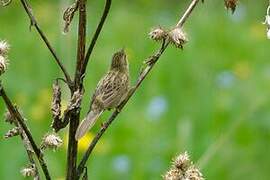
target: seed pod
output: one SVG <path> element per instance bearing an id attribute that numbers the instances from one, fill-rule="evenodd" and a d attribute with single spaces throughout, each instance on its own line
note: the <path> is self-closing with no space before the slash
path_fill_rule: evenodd
<path id="1" fill-rule="evenodd" d="M 4 138 L 7 138 L 5 139 L 10 138 L 21 134 L 22 132 L 21 128 L 17 127 L 16 127 L 12 129 L 7 132 L 4 136 Z"/>

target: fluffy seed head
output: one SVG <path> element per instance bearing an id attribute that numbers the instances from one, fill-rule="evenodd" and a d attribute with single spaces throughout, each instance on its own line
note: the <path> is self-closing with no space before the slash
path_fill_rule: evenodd
<path id="1" fill-rule="evenodd" d="M 189 167 L 191 163 L 190 164 L 189 154 L 188 156 L 187 152 L 183 152 L 185 153 L 181 154 L 174 159 L 173 162 L 173 166 L 174 166 L 178 169 L 182 169 L 180 170 L 186 171 L 188 167 Z"/>
<path id="2" fill-rule="evenodd" d="M 225 5 L 226 9 L 231 9 L 231 10 L 233 14 L 235 10 L 238 2 L 238 0 L 224 0 Z"/>
<path id="3" fill-rule="evenodd" d="M 21 128 L 17 127 L 14 127 L 14 128 L 8 131 L 4 136 L 4 138 L 7 138 L 5 139 L 10 138 L 16 136 L 20 134 L 21 134 L 22 131 Z"/>
<path id="4" fill-rule="evenodd" d="M 159 41 L 165 39 L 167 37 L 167 33 L 163 28 L 159 27 L 154 29 L 149 33 L 149 37 L 154 40 L 157 41 Z"/>
<path id="5" fill-rule="evenodd" d="M 2 75 L 7 69 L 8 64 L 8 60 L 6 59 L 7 58 L 1 55 L 0 56 L 0 75 Z"/>
<path id="6" fill-rule="evenodd" d="M 29 166 L 25 168 L 24 168 L 20 171 L 21 173 L 24 177 L 32 177 L 36 176 L 36 169 L 34 165 L 31 165 Z"/>
<path id="7" fill-rule="evenodd" d="M 194 166 L 192 166 L 186 171 L 186 175 L 185 176 L 187 180 L 204 180 L 202 173 Z"/>
<path id="8" fill-rule="evenodd" d="M 55 150 L 61 146 L 63 142 L 62 140 L 57 134 L 53 133 L 52 134 L 48 134 L 43 137 L 43 139 L 41 147 L 42 149 L 46 149 L 47 148 Z"/>
<path id="9" fill-rule="evenodd" d="M 164 180 L 182 180 L 184 177 L 182 173 L 179 169 L 170 169 L 163 177 Z"/>
<path id="10" fill-rule="evenodd" d="M 181 48 L 181 49 L 183 48 L 183 44 L 185 44 L 188 40 L 185 33 L 184 32 L 181 28 L 177 27 L 175 28 L 169 32 L 169 38 L 170 42 L 176 46 L 177 48 Z"/>
<path id="11" fill-rule="evenodd" d="M 6 56 L 9 50 L 9 46 L 10 47 L 8 43 L 5 41 L 0 41 L 0 55 L 5 56 Z"/>
<path id="12" fill-rule="evenodd" d="M 11 124 L 13 124 L 15 121 L 16 120 L 14 116 L 12 116 L 10 112 L 7 110 L 6 111 L 4 114 L 4 117 L 5 121 Z"/>
<path id="13" fill-rule="evenodd" d="M 268 29 L 267 32 L 267 38 L 270 39 L 270 29 Z"/>

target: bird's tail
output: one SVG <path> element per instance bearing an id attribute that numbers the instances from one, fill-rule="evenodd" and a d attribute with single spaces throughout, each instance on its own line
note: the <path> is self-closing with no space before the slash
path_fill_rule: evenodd
<path id="1" fill-rule="evenodd" d="M 75 137 L 77 141 L 78 140 L 84 136 L 91 127 L 93 127 L 93 126 L 101 114 L 102 114 L 103 110 L 98 110 L 96 111 L 90 111 L 87 115 L 85 119 L 81 122 L 76 132 L 76 133 Z"/>

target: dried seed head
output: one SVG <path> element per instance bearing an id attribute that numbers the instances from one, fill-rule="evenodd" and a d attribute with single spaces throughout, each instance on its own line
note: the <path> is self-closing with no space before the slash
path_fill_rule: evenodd
<path id="1" fill-rule="evenodd" d="M 78 91 L 75 91 L 68 105 L 68 109 L 71 110 L 75 109 L 80 107 L 83 94 L 82 93 L 80 90 L 76 90 Z"/>
<path id="2" fill-rule="evenodd" d="M 15 121 L 16 120 L 14 116 L 11 115 L 11 114 L 7 109 L 4 115 L 4 117 L 5 121 L 11 124 L 13 124 Z"/>
<path id="3" fill-rule="evenodd" d="M 194 166 L 191 166 L 186 172 L 185 176 L 187 180 L 204 180 L 202 173 Z"/>
<path id="4" fill-rule="evenodd" d="M 238 0 L 224 0 L 225 5 L 226 9 L 231 9 L 232 13 L 234 13 L 238 2 Z"/>
<path id="5" fill-rule="evenodd" d="M 6 59 L 7 58 L 1 55 L 0 56 L 0 75 L 2 75 L 7 69 L 8 64 L 8 60 Z"/>
<path id="6" fill-rule="evenodd" d="M 173 160 L 173 164 L 171 168 L 163 177 L 164 180 L 204 180 L 202 173 L 196 168 L 190 160 L 188 155 L 186 151 L 185 153 L 181 154 L 178 156 Z"/>
<path id="7" fill-rule="evenodd" d="M 55 119 L 60 118 L 61 114 L 61 89 L 58 83 L 57 82 L 53 84 L 53 98 L 51 108 L 54 120 Z"/>
<path id="8" fill-rule="evenodd" d="M 48 134 L 43 137 L 43 140 L 41 145 L 41 149 L 43 149 L 43 150 L 48 148 L 51 149 L 55 150 L 61 146 L 63 142 L 62 140 L 57 134 L 53 133 L 52 134 Z"/>
<path id="9" fill-rule="evenodd" d="M 7 56 L 10 46 L 9 45 L 6 41 L 0 41 L 0 55 L 5 56 Z"/>
<path id="10" fill-rule="evenodd" d="M 181 49 L 183 48 L 183 44 L 185 44 L 188 40 L 185 33 L 184 32 L 181 28 L 177 27 L 175 28 L 169 32 L 169 41 L 173 44 L 178 48 L 182 48 Z"/>
<path id="11" fill-rule="evenodd" d="M 74 3 L 65 10 L 63 15 L 63 19 L 65 22 L 64 30 L 63 33 L 65 34 L 69 32 L 69 27 L 73 19 L 75 13 L 78 9 L 78 0 L 76 0 Z"/>
<path id="12" fill-rule="evenodd" d="M 0 4 L 4 7 L 4 6 L 8 6 L 12 1 L 13 0 L 0 0 Z"/>
<path id="13" fill-rule="evenodd" d="M 185 153 L 181 154 L 174 159 L 173 162 L 173 166 L 178 169 L 181 169 L 182 171 L 186 171 L 190 165 L 191 163 L 189 158 L 189 154 L 188 156 L 187 152 L 183 152 Z"/>
<path id="14" fill-rule="evenodd" d="M 177 169 L 170 169 L 163 177 L 164 180 L 182 180 L 184 177 L 183 172 L 182 174 L 181 170 Z"/>
<path id="15" fill-rule="evenodd" d="M 12 129 L 7 132 L 4 136 L 4 138 L 10 138 L 21 134 L 22 132 L 21 128 L 17 127 L 16 127 Z"/>
<path id="16" fill-rule="evenodd" d="M 23 176 L 26 177 L 32 177 L 36 176 L 37 171 L 36 170 L 35 165 L 31 165 L 29 166 L 25 168 L 24 168 L 20 171 Z"/>
<path id="17" fill-rule="evenodd" d="M 149 37 L 154 40 L 156 41 L 160 41 L 161 40 L 166 39 L 167 35 L 167 33 L 163 28 L 159 27 L 154 29 L 149 33 Z"/>
<path id="18" fill-rule="evenodd" d="M 267 38 L 270 39 L 270 29 L 268 29 L 267 32 Z"/>

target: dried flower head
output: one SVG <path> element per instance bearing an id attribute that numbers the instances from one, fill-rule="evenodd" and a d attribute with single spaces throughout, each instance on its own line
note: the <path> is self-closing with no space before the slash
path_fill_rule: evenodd
<path id="1" fill-rule="evenodd" d="M 204 180 L 202 173 L 194 166 L 191 166 L 186 172 L 185 176 L 187 180 Z"/>
<path id="2" fill-rule="evenodd" d="M 12 116 L 12 114 L 8 111 L 10 110 L 6 110 L 5 114 L 4 112 L 4 117 L 5 121 L 11 124 L 13 124 L 15 121 L 16 120 L 14 116 Z"/>
<path id="3" fill-rule="evenodd" d="M 63 19 L 65 22 L 64 30 L 63 32 L 64 34 L 68 33 L 69 29 L 69 27 L 72 21 L 76 11 L 78 10 L 78 0 L 76 0 L 74 3 L 65 10 L 63 15 Z"/>
<path id="4" fill-rule="evenodd" d="M 268 29 L 267 32 L 267 38 L 270 39 L 270 29 Z"/>
<path id="5" fill-rule="evenodd" d="M 188 40 L 185 33 L 184 32 L 181 28 L 177 27 L 175 28 L 169 32 L 169 41 L 173 44 L 178 48 L 182 48 L 181 49 L 183 48 L 183 44 L 185 44 Z"/>
<path id="6" fill-rule="evenodd" d="M 29 165 L 28 167 L 24 168 L 20 171 L 23 176 L 26 177 L 32 177 L 36 176 L 36 172 L 37 173 L 35 165 L 31 164 L 33 165 Z"/>
<path id="7" fill-rule="evenodd" d="M 161 40 L 166 39 L 167 35 L 168 35 L 167 33 L 163 28 L 159 27 L 154 29 L 149 33 L 149 37 L 154 40 L 156 41 L 160 41 Z"/>
<path id="8" fill-rule="evenodd" d="M 2 75 L 7 69 L 8 64 L 8 60 L 6 59 L 7 58 L 1 55 L 0 56 L 0 75 Z"/>
<path id="9" fill-rule="evenodd" d="M 224 0 L 225 6 L 227 9 L 231 9 L 232 13 L 234 13 L 238 2 L 238 0 Z"/>
<path id="10" fill-rule="evenodd" d="M 189 154 L 188 156 L 187 152 L 183 152 L 185 153 L 181 154 L 174 159 L 173 162 L 173 166 L 174 166 L 178 169 L 180 169 L 184 171 L 186 171 L 190 165 L 191 161 L 190 163 Z"/>
<path id="11" fill-rule="evenodd" d="M 21 128 L 17 127 L 16 127 L 12 129 L 7 132 L 4 136 L 4 138 L 10 138 L 21 134 L 22 132 Z"/>
<path id="12" fill-rule="evenodd" d="M 0 4 L 4 7 L 4 6 L 8 6 L 12 1 L 13 0 L 0 0 Z"/>
<path id="13" fill-rule="evenodd" d="M 269 6 L 268 5 L 266 13 L 265 22 L 262 24 L 265 24 L 267 27 L 267 38 L 270 39 L 270 3 Z"/>
<path id="14" fill-rule="evenodd" d="M 9 45 L 6 41 L 0 41 L 0 55 L 5 56 L 7 56 L 10 46 Z"/>
<path id="15" fill-rule="evenodd" d="M 61 89 L 58 83 L 59 82 L 55 82 L 53 85 L 53 98 L 51 108 L 54 120 L 55 119 L 60 118 L 61 114 Z"/>
<path id="16" fill-rule="evenodd" d="M 170 169 L 163 177 L 164 180 L 182 180 L 184 177 L 183 173 L 178 169 Z"/>
<path id="17" fill-rule="evenodd" d="M 80 107 L 83 94 L 82 93 L 80 90 L 76 90 L 78 91 L 75 91 L 68 105 L 68 109 L 71 110 L 75 109 Z"/>
<path id="18" fill-rule="evenodd" d="M 63 142 L 62 140 L 57 134 L 53 133 L 51 134 L 46 134 L 43 138 L 42 144 L 41 145 L 41 149 L 43 149 L 43 150 L 48 148 L 51 149 L 55 150 L 61 146 Z"/>
<path id="19" fill-rule="evenodd" d="M 166 173 L 163 177 L 164 180 L 204 180 L 202 173 L 196 168 L 190 160 L 188 155 L 186 151 L 185 153 L 181 154 L 174 159 L 173 162 L 171 169 L 167 172 Z"/>

